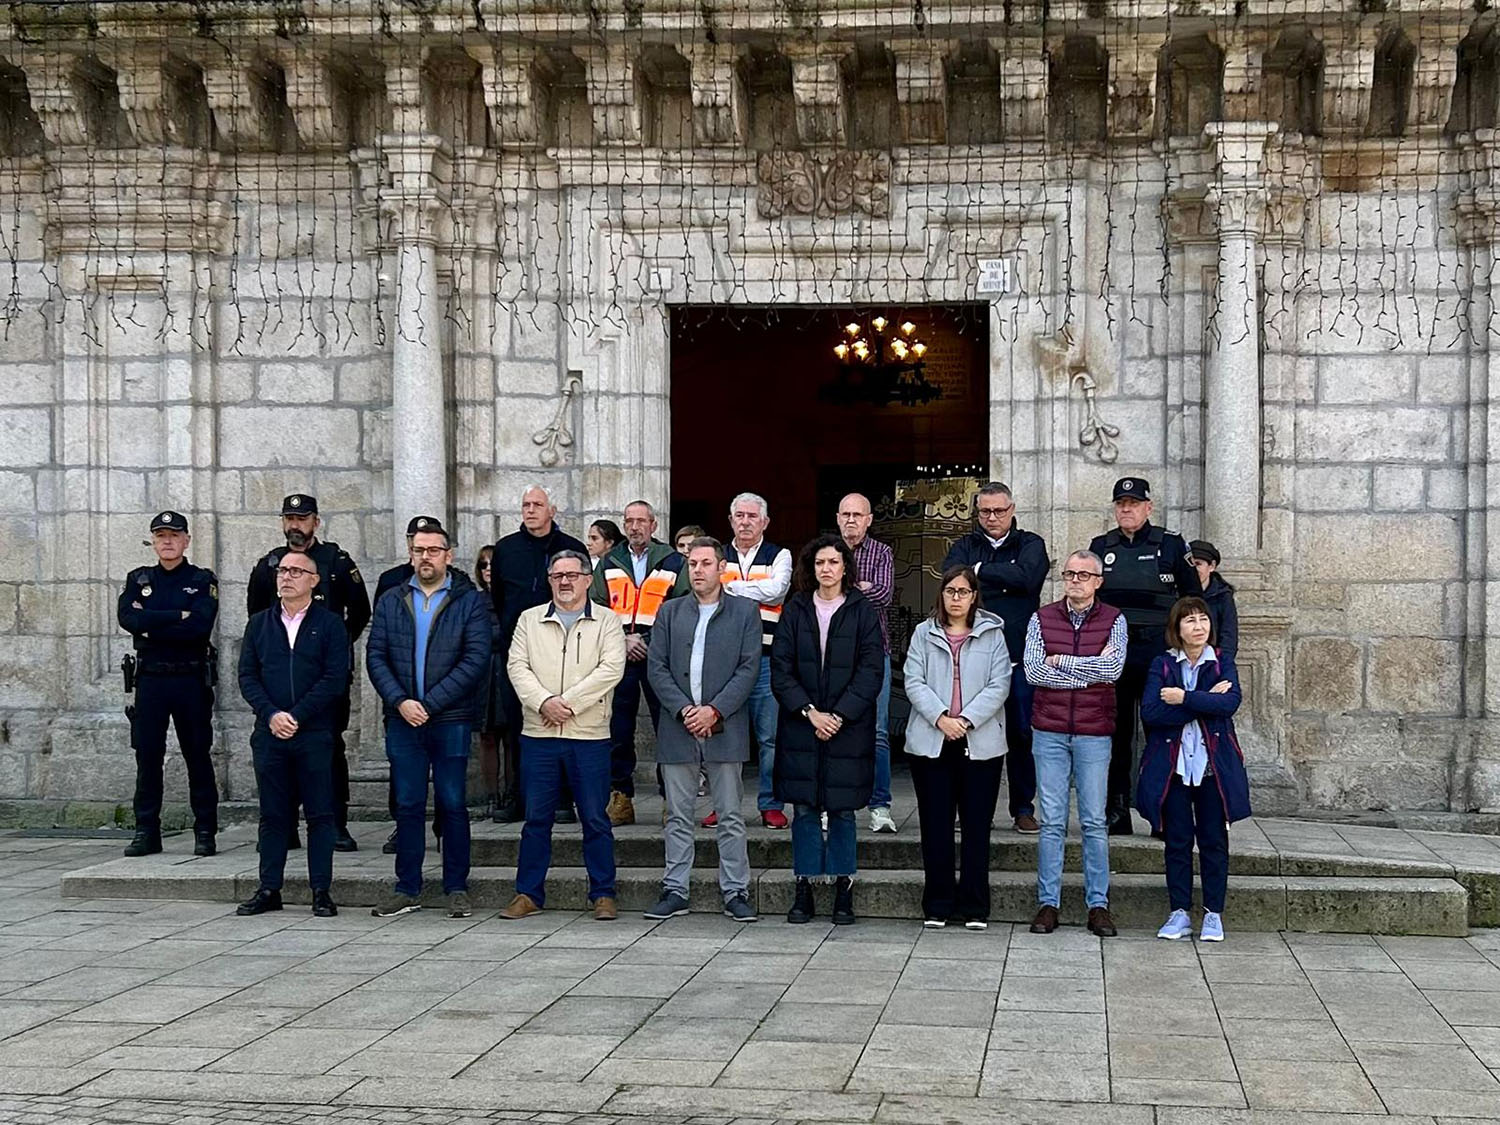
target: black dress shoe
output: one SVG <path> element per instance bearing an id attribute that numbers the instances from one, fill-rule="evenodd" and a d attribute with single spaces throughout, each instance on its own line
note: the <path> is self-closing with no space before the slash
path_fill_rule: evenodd
<path id="1" fill-rule="evenodd" d="M 282 897 L 279 890 L 267 890 L 262 888 L 257 890 L 249 899 L 238 905 L 236 912 L 238 916 L 248 916 L 261 914 L 270 911 L 279 911 L 283 909 Z"/>
<path id="2" fill-rule="evenodd" d="M 128 857 L 138 857 L 162 852 L 161 838 L 159 833 L 137 829 L 131 842 L 125 848 L 123 854 Z"/>
<path id="3" fill-rule="evenodd" d="M 397 832 L 396 828 L 392 830 L 382 846 L 382 853 L 388 855 L 394 855 L 397 850 L 396 844 Z"/>
<path id="4" fill-rule="evenodd" d="M 203 831 L 195 831 L 195 840 L 194 855 L 202 857 L 212 856 L 216 855 L 216 848 L 215 833 Z"/>
<path id="5" fill-rule="evenodd" d="M 1134 830 L 1131 816 L 1128 808 L 1117 808 L 1107 813 L 1107 835 L 1111 836 L 1124 835 L 1133 835 Z"/>
<path id="6" fill-rule="evenodd" d="M 349 832 L 346 826 L 337 828 L 334 846 L 334 850 L 338 852 L 358 852 L 358 845 Z"/>
<path id="7" fill-rule="evenodd" d="M 313 894 L 313 902 L 312 913 L 318 917 L 332 917 L 338 915 L 338 910 L 328 890 L 315 890 Z"/>
<path id="8" fill-rule="evenodd" d="M 521 821 L 524 817 L 517 798 L 512 792 L 505 795 L 497 805 L 492 815 L 492 821 L 500 823 L 513 823 Z"/>
<path id="9" fill-rule="evenodd" d="M 571 805 L 562 807 L 556 811 L 555 818 L 555 822 L 561 824 L 572 824 L 577 823 L 577 815 L 573 807 Z"/>

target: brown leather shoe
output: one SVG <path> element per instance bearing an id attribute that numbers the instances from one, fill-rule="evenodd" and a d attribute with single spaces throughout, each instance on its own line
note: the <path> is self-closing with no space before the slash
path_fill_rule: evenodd
<path id="1" fill-rule="evenodd" d="M 594 917 L 596 921 L 609 921 L 616 920 L 618 916 L 615 899 L 611 897 L 601 897 L 593 901 Z"/>
<path id="2" fill-rule="evenodd" d="M 1038 834 L 1041 826 L 1034 816 L 1026 814 L 1014 818 L 1014 828 L 1018 833 L 1027 834 Z"/>
<path id="3" fill-rule="evenodd" d="M 499 911 L 499 916 L 504 919 L 515 920 L 540 912 L 541 908 L 528 896 L 524 894 L 517 894 L 508 906 Z"/>
<path id="4" fill-rule="evenodd" d="M 1059 914 L 1056 907 L 1049 905 L 1042 905 L 1030 925 L 1030 932 L 1038 934 L 1049 934 L 1053 932 L 1059 923 Z"/>
<path id="5" fill-rule="evenodd" d="M 1110 937 L 1117 936 L 1117 931 L 1107 908 L 1097 907 L 1089 909 L 1087 927 L 1089 931 L 1100 937 Z"/>
<path id="6" fill-rule="evenodd" d="M 619 791 L 613 791 L 606 808 L 606 813 L 613 827 L 635 824 L 635 811 L 632 798 Z"/>

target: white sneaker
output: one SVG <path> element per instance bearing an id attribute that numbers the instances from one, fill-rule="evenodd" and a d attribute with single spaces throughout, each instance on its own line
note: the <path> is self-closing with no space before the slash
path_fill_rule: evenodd
<path id="1" fill-rule="evenodd" d="M 1190 916 L 1185 910 L 1173 910 L 1164 924 L 1159 930 L 1157 935 L 1159 939 L 1173 940 L 1190 939 L 1192 933 Z"/>
<path id="2" fill-rule="evenodd" d="M 894 834 L 898 831 L 897 825 L 891 815 L 889 807 L 874 807 L 869 809 L 869 824 L 871 832 L 888 832 Z"/>
<path id="3" fill-rule="evenodd" d="M 946 920 L 941 918 L 930 917 L 923 920 L 923 926 L 927 929 L 944 929 L 946 926 Z"/>
<path id="4" fill-rule="evenodd" d="M 1224 938 L 1221 916 L 1217 913 L 1205 911 L 1203 917 L 1198 940 L 1205 942 L 1222 942 Z"/>

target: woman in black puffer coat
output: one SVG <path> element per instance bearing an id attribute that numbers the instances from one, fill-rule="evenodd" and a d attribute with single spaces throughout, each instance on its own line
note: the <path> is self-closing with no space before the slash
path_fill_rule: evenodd
<path id="1" fill-rule="evenodd" d="M 853 924 L 852 878 L 856 869 L 856 810 L 866 807 L 874 785 L 876 717 L 875 706 L 883 678 L 884 650 L 876 610 L 856 586 L 856 570 L 852 554 L 841 538 L 825 535 L 806 545 L 798 561 L 795 582 L 797 590 L 785 603 L 770 657 L 771 688 L 779 704 L 774 783 L 777 798 L 795 807 L 792 829 L 796 891 L 788 922 L 807 922 L 816 914 L 811 882 L 814 876 L 833 876 L 836 886 L 832 919 L 835 924 Z M 820 821 L 824 811 L 829 815 L 826 839 Z"/>

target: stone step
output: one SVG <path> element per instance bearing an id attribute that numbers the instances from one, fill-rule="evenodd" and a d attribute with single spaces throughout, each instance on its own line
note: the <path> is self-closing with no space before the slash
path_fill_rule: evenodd
<path id="1" fill-rule="evenodd" d="M 1457 881 L 1445 878 L 1250 876 L 1234 877 L 1225 914 L 1229 931 L 1299 931 L 1464 936 L 1467 932 L 1467 893 Z M 257 876 L 243 864 L 150 857 L 145 861 L 114 860 L 66 875 L 61 886 L 64 896 L 86 898 L 160 898 L 230 902 L 248 897 L 257 886 Z M 856 879 L 856 910 L 864 917 L 921 919 L 922 875 L 914 870 L 863 870 Z M 1110 903 L 1117 925 L 1134 928 L 1156 927 L 1167 912 L 1162 876 L 1142 873 L 1112 874 Z M 993 871 L 991 877 L 993 922 L 1028 922 L 1036 911 L 1035 875 L 1029 871 Z M 368 908 L 391 890 L 390 869 L 381 863 L 335 869 L 334 898 L 346 909 Z M 752 872 L 752 901 L 769 921 L 777 921 L 790 905 L 795 880 L 789 870 L 756 870 Z M 621 866 L 616 875 L 620 910 L 641 911 L 655 901 L 660 891 L 660 866 Z M 471 870 L 469 890 L 477 908 L 497 908 L 508 902 L 514 893 L 514 868 L 478 865 Z M 548 880 L 549 908 L 573 911 L 586 908 L 587 876 L 580 866 L 553 867 Z M 1063 876 L 1063 921 L 1077 925 L 1085 919 L 1082 876 L 1071 872 Z M 690 895 L 694 910 L 715 911 L 722 906 L 712 878 L 696 878 Z M 293 858 L 283 895 L 291 905 L 311 902 L 305 876 L 295 873 Z M 430 865 L 424 902 L 440 907 L 442 900 L 436 868 Z M 826 914 L 831 904 L 831 889 L 818 887 L 819 909 Z"/>

